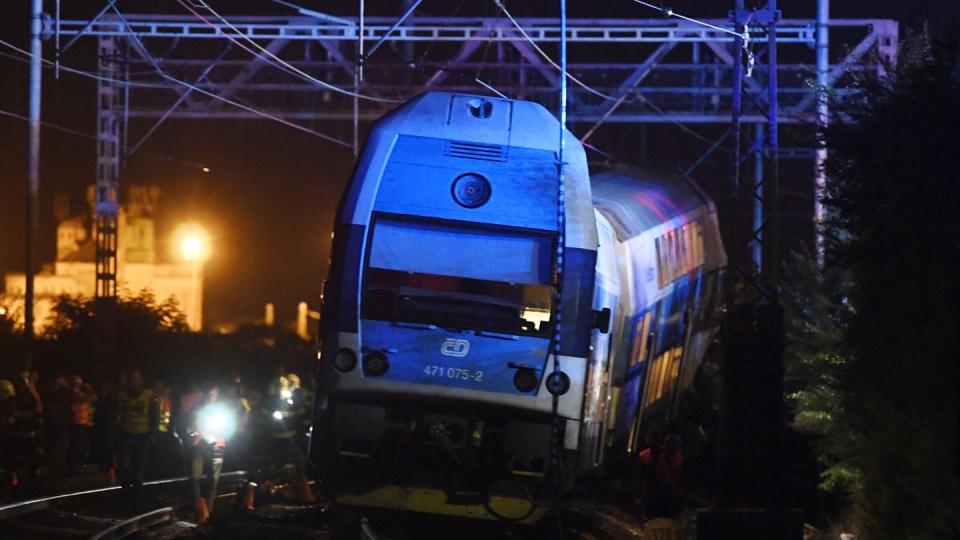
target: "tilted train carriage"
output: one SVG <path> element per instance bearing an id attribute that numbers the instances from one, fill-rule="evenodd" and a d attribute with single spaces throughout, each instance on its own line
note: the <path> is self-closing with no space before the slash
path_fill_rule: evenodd
<path id="1" fill-rule="evenodd" d="M 481 96 L 433 92 L 418 96 L 381 119 L 373 127 L 337 216 L 330 272 L 324 288 L 316 418 L 311 452 L 326 489 L 342 503 L 491 518 L 534 520 L 540 515 L 532 493 L 562 477 L 561 489 L 569 489 L 577 477 L 602 465 L 611 452 L 633 451 L 638 434 L 652 422 L 669 418 L 713 336 L 721 269 L 726 265 L 712 202 L 690 181 L 678 176 L 648 174 L 639 170 L 612 170 L 590 176 L 583 147 L 565 130 L 564 204 L 560 205 L 557 154 L 560 124 L 539 104 Z M 555 295 L 555 261 L 561 208 L 565 217 L 559 303 Z M 547 387 L 553 369 L 562 371 L 569 388 Z M 559 345 L 556 368 L 552 352 Z"/>

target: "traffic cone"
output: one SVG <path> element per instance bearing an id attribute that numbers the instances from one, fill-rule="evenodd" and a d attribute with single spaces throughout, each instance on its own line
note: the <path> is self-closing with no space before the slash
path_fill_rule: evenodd
<path id="1" fill-rule="evenodd" d="M 9 482 L 11 487 L 17 487 L 19 484 L 19 477 L 17 472 L 13 471 L 10 474 Z"/>
<path id="2" fill-rule="evenodd" d="M 301 477 L 299 484 L 299 492 L 301 501 L 307 504 L 312 504 L 316 502 L 316 498 L 312 492 L 306 477 Z"/>
<path id="3" fill-rule="evenodd" d="M 197 503 L 197 519 L 196 517 L 197 526 L 202 526 L 208 521 L 209 517 L 209 511 L 205 499 L 200 498 Z"/>
<path id="4" fill-rule="evenodd" d="M 115 467 L 110 466 L 108 470 L 108 476 L 110 485 L 117 485 L 117 476 Z"/>
<path id="5" fill-rule="evenodd" d="M 255 507 L 255 498 L 256 492 L 258 485 L 253 482 L 248 482 L 246 488 L 243 509 L 247 511 L 252 511 Z"/>

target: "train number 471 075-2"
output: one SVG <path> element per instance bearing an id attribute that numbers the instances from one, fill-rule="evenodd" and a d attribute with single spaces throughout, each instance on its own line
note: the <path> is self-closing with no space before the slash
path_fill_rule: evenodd
<path id="1" fill-rule="evenodd" d="M 483 370 L 474 370 L 434 365 L 426 365 L 423 370 L 424 375 L 431 377 L 454 379 L 458 379 L 467 381 L 482 382 L 484 375 Z"/>

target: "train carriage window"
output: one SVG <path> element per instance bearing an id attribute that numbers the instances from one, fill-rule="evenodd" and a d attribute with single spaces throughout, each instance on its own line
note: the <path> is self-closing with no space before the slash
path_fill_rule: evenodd
<path id="1" fill-rule="evenodd" d="M 689 224 L 688 231 L 688 241 L 690 248 L 691 270 L 698 268 L 702 263 L 700 259 L 701 255 L 700 256 L 698 233 L 698 223 L 694 221 Z"/>
<path id="2" fill-rule="evenodd" d="M 672 231 L 673 243 L 674 271 L 672 278 L 676 279 L 684 273 L 682 268 L 683 262 L 681 251 L 681 240 L 680 229 L 678 227 Z"/>
<path id="3" fill-rule="evenodd" d="M 663 288 L 665 283 L 665 276 L 664 253 L 662 243 L 663 236 L 655 238 L 656 263 L 657 267 L 657 278 L 658 288 Z"/>
<path id="4" fill-rule="evenodd" d="M 689 247 L 689 239 L 688 235 L 689 227 L 688 225 L 682 225 L 679 230 L 679 248 L 681 260 L 682 261 L 680 274 L 687 274 L 692 268 Z"/>
<path id="5" fill-rule="evenodd" d="M 675 274 L 675 261 L 674 238 L 673 230 L 666 232 L 666 254 L 667 268 L 665 281 L 668 283 L 674 280 Z"/>
<path id="6" fill-rule="evenodd" d="M 642 401 L 644 410 L 669 393 L 677 382 L 683 353 L 683 346 L 677 346 L 663 352 L 655 358 L 648 372 L 648 380 L 646 384 Z"/>
<path id="7" fill-rule="evenodd" d="M 649 344 L 649 333 L 651 317 L 651 312 L 647 311 L 637 323 L 635 327 L 634 342 L 634 346 L 631 354 L 630 367 L 631 368 L 642 362 L 646 357 Z"/>
<path id="8" fill-rule="evenodd" d="M 696 228 L 696 222 L 691 222 L 686 226 L 687 232 L 686 239 L 688 247 L 689 267 L 691 271 L 695 269 L 699 266 L 695 234 Z"/>
<path id="9" fill-rule="evenodd" d="M 705 265 L 705 250 L 703 233 L 703 229 L 701 224 L 698 221 L 696 224 L 695 239 L 697 247 L 698 253 L 698 265 Z"/>

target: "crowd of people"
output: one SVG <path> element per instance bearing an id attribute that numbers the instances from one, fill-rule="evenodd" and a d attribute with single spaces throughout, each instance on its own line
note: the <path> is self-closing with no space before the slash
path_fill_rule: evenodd
<path id="1" fill-rule="evenodd" d="M 35 370 L 22 371 L 14 380 L 0 378 L 0 454 L 6 489 L 24 496 L 38 492 L 41 479 L 105 471 L 110 481 L 122 486 L 123 502 L 130 510 L 140 505 L 144 479 L 190 476 L 190 493 L 201 521 L 205 520 L 214 503 L 219 475 L 224 466 L 247 470 L 265 470 L 275 474 L 285 471 L 305 501 L 313 500 L 305 474 L 307 440 L 310 430 L 313 395 L 296 374 L 287 374 L 281 368 L 263 389 L 246 386 L 239 376 L 230 381 L 190 382 L 174 391 L 158 379 L 148 386 L 140 370 L 131 368 L 114 379 L 95 386 L 85 381 L 81 375 L 60 375 L 44 386 Z M 201 480 L 206 472 L 208 484 L 201 495 Z"/>

